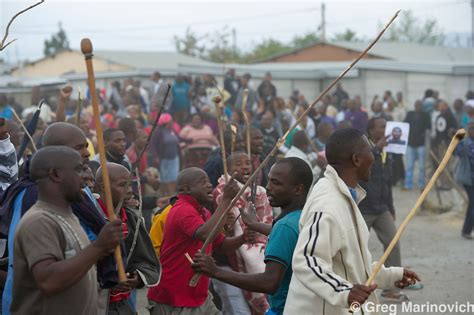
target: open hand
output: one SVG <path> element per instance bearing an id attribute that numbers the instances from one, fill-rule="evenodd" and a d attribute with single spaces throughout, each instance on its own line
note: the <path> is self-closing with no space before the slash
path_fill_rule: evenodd
<path id="1" fill-rule="evenodd" d="M 406 269 L 404 269 L 403 277 L 402 280 L 399 281 L 394 284 L 397 286 L 397 287 L 402 289 L 410 285 L 412 285 L 416 283 L 417 281 L 421 281 L 418 275 L 414 272 L 410 270 Z"/>

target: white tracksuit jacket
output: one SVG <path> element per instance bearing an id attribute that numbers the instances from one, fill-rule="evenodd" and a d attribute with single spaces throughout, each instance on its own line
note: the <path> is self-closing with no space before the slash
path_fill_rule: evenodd
<path id="1" fill-rule="evenodd" d="M 328 315 L 349 314 L 348 296 L 353 284 L 365 284 L 372 270 L 371 263 L 372 259 L 368 247 L 369 231 L 357 205 L 366 195 L 365 191 L 358 185 L 357 189 L 357 202 L 354 201 L 348 187 L 338 175 L 335 169 L 328 164 L 324 177 L 314 186 L 303 209 L 299 225 L 300 233 L 293 257 L 293 274 L 285 307 L 284 314 L 289 315 L 306 315 L 315 314 Z M 397 267 L 386 268 L 382 267 L 375 280 L 379 288 L 386 288 L 393 287 L 395 282 L 401 280 L 403 275 L 403 268 Z M 367 301 L 377 303 L 377 297 L 373 293 Z M 354 314 L 375 314 L 365 311 Z"/>

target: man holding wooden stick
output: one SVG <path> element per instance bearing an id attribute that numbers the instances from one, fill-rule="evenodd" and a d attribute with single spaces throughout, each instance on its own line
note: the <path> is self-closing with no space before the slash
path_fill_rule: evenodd
<path id="1" fill-rule="evenodd" d="M 328 163 L 324 178 L 315 185 L 302 212 L 300 223 L 300 233 L 293 258 L 293 273 L 284 314 L 347 314 L 350 305 L 352 311 L 357 311 L 366 300 L 377 302 L 373 293 L 376 288 L 405 287 L 420 280 L 416 273 L 399 267 L 383 268 L 370 286 L 363 285 L 372 271 L 371 255 L 368 248 L 369 232 L 357 204 L 365 197 L 365 191 L 358 185 L 359 181 L 368 181 L 374 160 L 368 140 L 360 131 L 350 128 L 336 131 L 330 138 L 326 146 L 326 155 Z"/>
<path id="2" fill-rule="evenodd" d="M 171 209 L 166 221 L 164 235 L 160 253 L 160 259 L 162 266 L 162 277 L 159 285 L 148 290 L 148 298 L 151 305 L 151 315 L 175 314 L 179 310 L 179 314 L 204 315 L 220 314 L 208 294 L 209 284 L 209 278 L 202 276 L 196 287 L 189 286 L 189 282 L 193 275 L 193 271 L 189 259 L 190 255 L 197 253 L 211 232 L 214 226 L 218 225 L 220 231 L 225 223 L 218 224 L 218 219 L 239 190 L 234 174 L 229 180 L 224 189 L 224 196 L 213 215 L 204 206 L 213 201 L 212 186 L 206 173 L 198 168 L 189 168 L 183 170 L 178 177 L 178 200 Z M 252 233 L 247 231 L 237 237 L 226 237 L 221 233 L 206 249 L 206 254 L 217 248 L 226 253 L 234 252 L 238 248 L 253 238 Z"/>
<path id="3" fill-rule="evenodd" d="M 128 257 L 126 268 L 127 276 L 127 281 L 119 284 L 110 290 L 108 302 L 108 315 L 133 315 L 136 313 L 132 306 L 132 301 L 131 291 L 138 288 L 147 287 L 152 287 L 157 285 L 161 276 L 161 271 L 160 264 L 155 254 L 151 241 L 145 228 L 144 223 L 133 210 L 125 206 L 117 209 L 122 196 L 125 195 L 125 205 L 132 196 L 132 188 L 127 183 L 130 173 L 125 166 L 119 164 L 108 162 L 106 166 L 108 168 L 110 176 L 110 183 L 113 206 L 118 212 L 117 216 L 122 220 L 123 228 L 125 250 Z M 100 207 L 106 216 L 107 211 L 104 199 L 104 187 L 102 167 L 97 170 L 95 191 L 101 197 L 97 200 Z"/>
<path id="4" fill-rule="evenodd" d="M 9 253 L 13 253 L 14 245 L 14 235 L 21 218 L 38 199 L 38 189 L 36 183 L 34 183 L 27 168 L 23 177 L 9 187 L 8 194 L 4 197 L 6 198 L 0 209 L 2 216 L 2 232 L 8 236 L 8 240 L 7 244 Z M 42 140 L 44 147 L 55 146 L 66 146 L 75 149 L 80 155 L 84 165 L 87 165 L 90 155 L 88 151 L 86 137 L 81 129 L 69 123 L 59 122 L 51 125 L 45 130 Z M 99 213 L 94 204 L 92 199 L 90 191 L 85 186 L 83 190 L 84 198 L 78 202 L 73 202 L 71 206 L 74 213 L 79 219 L 81 225 L 91 241 L 94 241 L 106 223 L 104 216 Z M 112 255 L 100 260 L 97 264 L 97 270 L 98 280 L 102 287 L 111 287 L 117 283 L 117 277 L 116 266 Z M 13 255 L 8 255 L 9 263 L 8 274 L 2 298 L 2 314 L 6 315 L 10 314 L 9 310 L 12 299 L 13 283 L 14 272 L 13 267 L 14 262 Z"/>
<path id="5" fill-rule="evenodd" d="M 74 149 L 64 146 L 51 146 L 42 149 L 36 153 L 32 159 L 30 168 L 31 178 L 38 186 L 38 200 L 21 219 L 15 235 L 14 258 L 13 298 L 10 310 L 11 314 L 75 314 L 92 315 L 98 312 L 98 294 L 96 270 L 94 266 L 99 260 L 109 255 L 123 239 L 121 220 L 114 220 L 104 226 L 95 241 L 91 243 L 71 208 L 72 203 L 81 201 L 83 197 L 81 192 L 82 182 L 83 162 L 80 155 Z"/>
<path id="6" fill-rule="evenodd" d="M 270 235 L 264 254 L 264 270 L 245 273 L 232 271 L 222 266 L 216 266 L 215 262 L 211 256 L 198 253 L 195 257 L 193 267 L 196 271 L 204 273 L 224 283 L 254 292 L 262 292 L 267 293 L 270 307 L 266 315 L 282 315 L 292 274 L 292 258 L 299 232 L 298 224 L 302 210 L 313 181 L 311 170 L 303 160 L 294 157 L 277 161 L 270 171 L 266 194 L 272 206 L 281 208 L 281 214 L 274 220 L 272 225 L 259 221 L 254 212 L 242 210 L 242 219 L 248 227 L 264 235 Z"/>
<path id="7" fill-rule="evenodd" d="M 238 220 L 233 220 L 234 225 L 228 228 L 229 235 L 241 235 L 247 226 L 240 215 L 239 209 L 248 209 L 252 201 L 254 210 L 248 210 L 253 213 L 259 223 L 266 224 L 271 224 L 273 217 L 273 210 L 270 204 L 264 187 L 257 186 L 254 193 L 250 187 L 246 189 L 245 193 L 236 204 L 230 212 Z M 267 244 L 267 237 L 264 235 L 258 235 L 253 243 L 248 243 L 240 247 L 236 252 L 229 255 L 227 260 L 220 261 L 222 267 L 231 270 L 230 266 L 242 272 L 250 274 L 263 272 L 265 270 L 264 255 L 264 251 Z M 234 292 L 237 288 L 219 281 L 213 281 L 214 288 L 221 297 L 224 313 L 238 313 L 239 309 L 235 307 L 243 301 L 243 308 L 249 304 L 254 314 L 264 314 L 268 307 L 266 296 L 260 293 L 245 291 L 244 295 L 246 299 L 241 299 L 241 292 Z M 240 188 L 246 182 L 251 174 L 251 163 L 248 155 L 244 152 L 235 152 L 227 158 L 227 163 L 231 174 L 237 174 L 236 179 Z M 220 177 L 218 186 L 214 190 L 215 201 L 218 205 L 222 200 L 224 194 L 225 180 L 224 176 Z"/>

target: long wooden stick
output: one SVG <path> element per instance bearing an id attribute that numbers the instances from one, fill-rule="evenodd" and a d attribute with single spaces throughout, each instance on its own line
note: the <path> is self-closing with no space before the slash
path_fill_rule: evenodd
<path id="1" fill-rule="evenodd" d="M 216 95 L 213 99 L 214 104 L 215 104 L 217 120 L 218 124 L 219 139 L 220 143 L 221 151 L 223 166 L 225 182 L 227 185 L 228 179 L 228 175 L 226 151 L 225 147 L 224 136 L 224 125 L 223 125 L 221 109 L 220 105 L 221 101 L 223 101 L 222 97 Z"/>
<path id="2" fill-rule="evenodd" d="M 459 193 L 465 202 L 468 203 L 468 198 L 463 190 L 454 179 L 449 171 L 445 169 L 444 173 L 453 186 Z M 432 158 L 436 163 L 436 164 L 440 165 L 440 162 L 438 158 L 432 150 L 430 150 L 430 155 Z"/>
<path id="3" fill-rule="evenodd" d="M 422 193 L 417 200 L 414 206 L 408 214 L 397 231 L 389 246 L 388 246 L 383 255 L 374 267 L 370 276 L 364 285 L 369 286 L 373 282 L 377 274 L 399 240 L 402 234 L 406 228 L 408 224 L 414 216 L 416 212 L 426 198 L 430 191 L 433 187 L 436 181 L 443 171 L 447 165 L 447 164 L 460 140 L 466 135 L 466 131 L 463 129 L 459 129 L 456 133 L 452 139 L 450 144 L 442 160 L 434 174 L 424 189 Z"/>
<path id="4" fill-rule="evenodd" d="M 250 128 L 250 124 L 246 111 L 246 106 L 249 94 L 249 90 L 244 88 L 243 92 L 242 105 L 242 113 L 244 121 L 246 132 L 246 146 L 247 152 L 249 159 L 253 159 L 251 157 L 251 145 Z"/>
<path id="5" fill-rule="evenodd" d="M 83 103 L 83 99 L 82 94 L 80 89 L 79 87 L 78 95 L 78 99 L 76 105 L 76 126 L 80 126 L 80 122 L 81 110 Z"/>
<path id="6" fill-rule="evenodd" d="M 133 168 L 137 168 L 140 164 L 140 162 L 144 154 L 148 147 L 155 130 L 157 128 L 159 120 L 162 114 L 169 95 L 171 88 L 170 84 L 167 84 L 167 89 L 162 103 L 161 106 L 158 111 L 157 116 L 152 126 L 152 128 L 149 134 L 146 142 L 143 148 L 140 152 L 134 165 Z"/>
<path id="7" fill-rule="evenodd" d="M 85 55 L 85 59 L 87 70 L 89 90 L 90 90 L 94 116 L 100 161 L 103 176 L 105 197 L 108 214 L 108 218 L 112 220 L 116 219 L 112 199 L 111 191 L 105 148 L 104 144 L 102 128 L 100 120 L 100 115 L 96 88 L 95 83 L 94 73 L 92 59 L 93 55 L 92 53 L 93 49 L 91 41 L 87 38 L 81 40 L 81 52 Z M 114 251 L 115 259 L 117 266 L 119 281 L 122 283 L 127 281 L 121 254 L 120 246 L 117 246 Z"/>
<path id="8" fill-rule="evenodd" d="M 35 144 L 34 140 L 32 136 L 29 132 L 25 125 L 24 125 L 22 121 L 18 115 L 13 107 L 11 107 L 12 112 L 15 117 L 16 121 L 17 120 L 24 131 L 26 136 L 27 136 L 31 143 L 33 148 L 34 152 L 37 152 L 37 148 Z"/>
<path id="9" fill-rule="evenodd" d="M 134 172 L 134 170 L 138 168 L 141 160 L 145 152 L 158 125 L 159 120 L 161 116 L 170 92 L 171 86 L 167 83 L 167 90 L 161 106 L 158 111 L 157 116 L 154 122 L 151 130 L 147 138 L 147 140 L 143 148 L 138 155 L 137 159 L 133 165 L 127 181 L 126 188 L 124 191 L 126 191 L 131 184 L 132 179 Z M 115 213 L 118 214 L 123 205 L 124 200 L 125 196 L 125 192 L 121 198 L 115 210 Z"/>
<path id="10" fill-rule="evenodd" d="M 231 155 L 235 150 L 235 145 L 237 134 L 237 127 L 234 125 L 230 125 L 230 127 L 232 134 L 232 138 L 231 136 L 232 140 L 230 141 L 232 141 L 231 146 Z"/>
<path id="11" fill-rule="evenodd" d="M 253 171 L 252 155 L 251 148 L 251 137 L 250 122 L 247 115 L 246 106 L 249 94 L 249 90 L 247 88 L 243 90 L 242 107 L 242 113 L 244 121 L 246 134 L 246 146 L 248 158 L 250 159 L 251 163 L 251 171 Z M 253 202 L 255 202 L 257 185 L 256 180 L 252 183 L 251 196 L 252 203 Z M 234 224 L 231 226 L 234 226 L 240 216 L 240 213 L 239 215 L 235 220 Z"/>
<path id="12" fill-rule="evenodd" d="M 219 232 L 218 228 L 228 212 L 231 210 L 250 184 L 257 176 L 258 174 L 274 156 L 278 150 L 284 143 L 289 134 L 300 124 L 305 115 L 331 90 L 353 67 L 360 59 L 362 59 L 381 37 L 397 17 L 400 11 L 399 9 L 389 21 L 386 26 L 382 29 L 378 35 L 360 55 L 318 96 L 300 116 L 292 127 L 288 129 L 282 137 L 277 142 L 274 147 L 267 156 L 252 174 L 244 185 L 236 195 L 222 214 L 215 226 L 209 234 L 200 251 L 202 254 L 204 251 L 215 238 Z M 192 287 L 194 276 L 190 283 Z"/>
<path id="13" fill-rule="evenodd" d="M 142 190 L 140 178 L 139 173 L 139 168 L 135 168 L 135 172 L 137 180 L 137 188 L 139 201 L 138 216 L 137 222 L 135 227 L 133 240 L 127 258 L 127 263 L 129 262 L 135 249 L 136 245 L 138 239 L 139 231 L 143 218 L 142 212 L 143 202 L 143 198 L 141 190 Z M 125 191 L 124 192 L 129 188 L 127 187 Z"/>

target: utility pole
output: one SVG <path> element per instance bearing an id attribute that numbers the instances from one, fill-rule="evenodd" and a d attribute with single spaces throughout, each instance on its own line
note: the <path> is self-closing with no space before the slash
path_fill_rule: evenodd
<path id="1" fill-rule="evenodd" d="M 237 43 L 236 30 L 234 27 L 232 30 L 232 44 L 233 56 L 235 60 L 237 56 Z"/>
<path id="2" fill-rule="evenodd" d="M 474 0 L 471 0 L 471 47 L 474 48 Z"/>
<path id="3" fill-rule="evenodd" d="M 321 6 L 321 27 L 320 25 L 321 33 L 321 41 L 324 42 L 326 41 L 326 28 L 325 11 L 325 3 L 322 3 Z"/>

